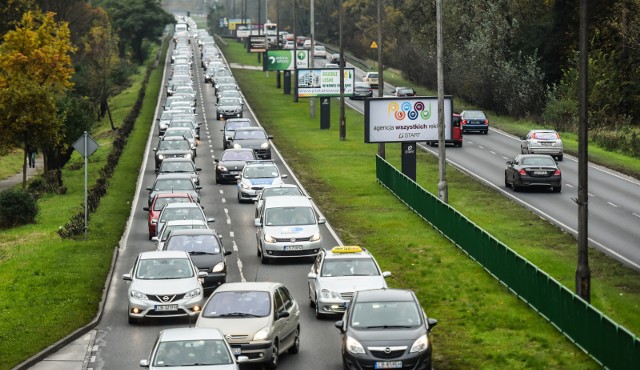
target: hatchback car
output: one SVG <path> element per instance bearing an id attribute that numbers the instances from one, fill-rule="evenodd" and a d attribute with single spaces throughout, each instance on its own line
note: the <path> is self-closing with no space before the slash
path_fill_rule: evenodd
<path id="1" fill-rule="evenodd" d="M 139 254 L 130 272 L 123 275 L 123 279 L 130 282 L 128 289 L 128 320 L 131 325 L 145 318 L 182 317 L 195 317 L 200 313 L 204 299 L 202 286 L 199 280 L 206 276 L 206 272 L 198 272 L 187 253 L 183 251 L 162 252 L 154 251 L 147 251 Z"/>
<path id="2" fill-rule="evenodd" d="M 243 113 L 244 105 L 241 98 L 221 98 L 216 105 L 216 119 L 218 120 L 232 118 L 243 118 Z"/>
<path id="3" fill-rule="evenodd" d="M 364 99 L 368 97 L 372 97 L 373 95 L 373 90 L 371 86 L 368 82 L 355 82 L 354 86 L 353 95 L 348 98 L 352 100 L 357 99 Z"/>
<path id="4" fill-rule="evenodd" d="M 156 230 L 161 230 L 166 222 L 174 220 L 194 220 L 209 223 L 215 222 L 215 218 L 210 218 L 205 215 L 204 211 L 199 204 L 193 203 L 168 203 L 162 210 L 158 217 Z"/>
<path id="5" fill-rule="evenodd" d="M 201 168 L 195 166 L 192 160 L 187 158 L 166 158 L 162 163 L 158 169 L 156 170 L 156 174 L 183 173 L 189 174 L 196 185 L 200 185 L 199 173 L 201 170 Z"/>
<path id="6" fill-rule="evenodd" d="M 317 217 L 311 201 L 306 196 L 283 196 L 279 197 L 270 197 L 265 200 L 259 212 L 261 216 L 255 220 L 257 245 L 257 254 L 263 264 L 267 264 L 271 259 L 280 258 L 303 258 L 316 256 L 320 251 L 323 245 L 322 237 L 320 232 L 319 225 L 327 221 L 322 217 Z"/>
<path id="7" fill-rule="evenodd" d="M 156 242 L 156 250 L 163 250 L 164 244 L 173 231 L 179 230 L 204 229 L 209 229 L 207 222 L 193 219 L 185 220 L 179 219 L 181 220 L 173 220 L 163 223 L 162 228 L 158 229 L 156 236 L 152 237 L 152 240 Z"/>
<path id="8" fill-rule="evenodd" d="M 226 256 L 230 255 L 232 251 L 227 251 L 223 246 L 219 236 L 216 234 L 215 230 L 207 229 L 184 229 L 172 231 L 162 246 L 162 250 L 176 250 L 188 252 L 194 264 L 201 272 L 206 272 L 207 274 L 202 283 L 205 294 L 210 293 L 222 284 L 226 282 L 227 272 Z"/>
<path id="9" fill-rule="evenodd" d="M 363 290 L 388 288 L 385 279 L 392 274 L 388 271 L 382 271 L 374 258 L 367 250 L 358 246 L 338 246 L 329 250 L 323 249 L 318 255 L 308 275 L 308 282 L 310 306 L 314 308 L 316 317 L 321 319 L 324 315 L 333 314 L 343 314 L 356 291 Z"/>
<path id="10" fill-rule="evenodd" d="M 512 187 L 514 191 L 518 191 L 522 188 L 526 187 L 531 188 L 535 187 L 542 188 L 549 188 L 556 192 L 561 192 L 562 186 L 562 177 L 561 172 L 556 162 L 551 156 L 542 154 L 522 154 L 515 157 L 515 159 L 507 161 L 507 166 L 505 170 L 505 187 Z"/>
<path id="11" fill-rule="evenodd" d="M 404 97 L 415 96 L 416 94 L 415 90 L 411 88 L 405 87 L 396 87 L 393 93 L 394 96 L 399 97 Z"/>
<path id="12" fill-rule="evenodd" d="M 248 127 L 252 127 L 251 121 L 247 118 L 231 118 L 227 120 L 226 119 L 224 127 L 221 131 L 223 132 L 223 147 L 225 150 L 230 148 L 234 133 L 236 129 L 241 128 Z"/>
<path id="13" fill-rule="evenodd" d="M 324 46 L 318 45 L 314 47 L 314 57 L 319 58 L 317 57 L 323 58 L 327 58 L 327 52 Z"/>
<path id="14" fill-rule="evenodd" d="M 342 356 L 344 369 L 404 369 L 427 370 L 432 369 L 432 347 L 429 334 L 438 321 L 434 319 L 428 318 L 419 303 L 414 293 L 410 290 L 390 289 L 357 291 L 342 320 L 336 322 L 335 326 L 339 329 L 342 335 Z"/>
<path id="15" fill-rule="evenodd" d="M 238 363 L 244 362 L 249 359 L 241 356 L 237 360 L 224 336 L 217 328 L 198 328 L 186 327 L 164 329 L 160 331 L 148 358 L 140 361 L 140 366 L 152 370 L 164 369 L 162 370 L 193 368 L 200 370 L 239 370 Z"/>
<path id="16" fill-rule="evenodd" d="M 148 212 L 148 225 L 149 239 L 152 239 L 157 234 L 156 225 L 159 214 L 166 204 L 173 203 L 195 203 L 195 199 L 188 193 L 159 193 L 154 196 L 150 205 L 146 207 L 143 207 L 143 210 Z"/>
<path id="17" fill-rule="evenodd" d="M 162 193 L 188 193 L 198 204 L 200 200 L 199 192 L 202 187 L 194 184 L 193 180 L 189 174 L 179 173 L 175 174 L 159 174 L 156 178 L 153 185 L 145 189 L 149 191 L 148 204 L 150 206 L 155 196 Z"/>
<path id="18" fill-rule="evenodd" d="M 468 111 L 463 111 L 460 113 L 461 121 L 461 125 L 463 133 L 474 131 L 484 134 L 488 134 L 489 128 L 489 121 L 486 115 L 482 111 L 470 110 Z"/>
<path id="19" fill-rule="evenodd" d="M 366 72 L 362 80 L 364 82 L 365 82 L 369 83 L 372 87 L 377 88 L 379 83 L 379 77 L 378 72 Z"/>
<path id="20" fill-rule="evenodd" d="M 192 150 L 192 158 L 196 158 L 196 149 L 197 143 L 195 135 L 195 131 L 191 128 L 187 127 L 173 127 L 169 126 L 166 130 L 163 138 L 177 136 L 181 136 L 187 139 L 189 143 Z"/>
<path id="21" fill-rule="evenodd" d="M 286 174 L 281 175 L 279 170 L 273 161 L 255 161 L 253 162 L 247 162 L 241 174 L 238 178 L 237 185 L 237 196 L 239 202 L 250 201 L 256 200 L 259 192 L 266 186 L 279 185 L 283 183 L 282 179 L 287 178 Z"/>
<path id="22" fill-rule="evenodd" d="M 226 91 L 239 91 L 237 85 L 233 84 L 219 84 L 216 89 L 216 100 L 219 104 L 221 97 L 222 99 L 222 93 Z M 239 99 L 242 96 L 238 96 Z"/>
<path id="23" fill-rule="evenodd" d="M 248 363 L 261 363 L 268 369 L 275 369 L 279 362 L 281 354 L 287 351 L 291 354 L 298 353 L 300 345 L 300 312 L 298 304 L 291 293 L 284 285 L 274 282 L 240 282 L 223 284 L 209 297 L 203 308 L 203 312 L 196 322 L 196 328 L 219 328 L 227 339 L 235 356 L 248 356 Z"/>
<path id="24" fill-rule="evenodd" d="M 258 159 L 253 150 L 248 148 L 246 149 L 228 149 L 224 151 L 220 159 L 215 159 L 216 167 L 215 181 L 217 185 L 224 182 L 230 182 L 237 183 L 237 177 L 242 171 L 247 161 L 254 161 Z"/>
<path id="25" fill-rule="evenodd" d="M 154 157 L 155 161 L 155 168 L 158 170 L 165 158 L 185 158 L 193 161 L 193 157 L 195 149 L 184 136 L 169 136 L 165 135 L 158 143 L 157 147 L 153 148 L 155 155 Z"/>
<path id="26" fill-rule="evenodd" d="M 531 130 L 526 136 L 522 138 L 521 147 L 521 154 L 547 154 L 553 156 L 556 160 L 561 161 L 563 160 L 563 144 L 559 134 L 554 130 Z"/>
<path id="27" fill-rule="evenodd" d="M 258 158 L 263 159 L 271 159 L 272 156 L 271 151 L 271 145 L 269 140 L 273 139 L 273 135 L 268 135 L 262 127 L 244 127 L 235 129 L 230 145 L 230 146 L 236 149 L 245 148 L 249 148 L 254 150 Z"/>

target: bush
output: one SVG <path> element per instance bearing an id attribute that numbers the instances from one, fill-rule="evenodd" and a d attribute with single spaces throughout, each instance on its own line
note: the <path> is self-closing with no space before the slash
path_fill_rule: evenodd
<path id="1" fill-rule="evenodd" d="M 0 227 L 5 228 L 9 228 L 29 223 L 33 223 L 38 213 L 38 207 L 35 197 L 29 192 L 20 188 L 18 189 L 10 189 L 0 192 Z"/>

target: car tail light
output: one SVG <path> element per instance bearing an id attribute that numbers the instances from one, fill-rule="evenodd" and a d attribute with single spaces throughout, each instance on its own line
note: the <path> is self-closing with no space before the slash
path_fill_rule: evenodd
<path id="1" fill-rule="evenodd" d="M 464 118 L 461 122 L 462 126 L 463 125 L 467 124 L 467 122 Z"/>
<path id="2" fill-rule="evenodd" d="M 556 169 L 554 173 L 554 176 L 558 176 L 561 175 L 561 171 L 558 169 Z"/>
<path id="3" fill-rule="evenodd" d="M 527 175 L 527 172 L 523 169 L 521 169 L 517 172 L 521 175 Z"/>
<path id="4" fill-rule="evenodd" d="M 489 123 L 487 119 L 485 119 L 484 122 L 485 125 L 488 125 Z"/>

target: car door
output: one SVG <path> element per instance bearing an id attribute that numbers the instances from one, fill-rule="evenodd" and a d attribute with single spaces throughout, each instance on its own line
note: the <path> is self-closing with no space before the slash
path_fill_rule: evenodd
<path id="1" fill-rule="evenodd" d="M 530 131 L 521 143 L 521 153 L 524 154 L 528 153 L 529 149 L 529 141 L 530 143 L 532 133 Z"/>
<path id="2" fill-rule="evenodd" d="M 320 275 L 321 268 L 325 253 L 323 250 L 317 256 L 311 268 L 311 273 L 315 274 L 314 278 L 308 278 L 309 292 L 309 298 L 311 302 L 314 302 L 314 304 L 317 304 L 317 298 L 318 286 L 317 282 Z"/>
<path id="3" fill-rule="evenodd" d="M 281 343 L 280 350 L 290 347 L 293 343 L 295 339 L 296 328 L 297 328 L 299 321 L 299 309 L 297 303 L 286 287 L 282 286 L 277 289 L 277 292 L 280 296 L 282 300 L 282 305 L 281 309 L 289 313 L 289 316 L 281 319 L 282 325 L 280 333 Z"/>

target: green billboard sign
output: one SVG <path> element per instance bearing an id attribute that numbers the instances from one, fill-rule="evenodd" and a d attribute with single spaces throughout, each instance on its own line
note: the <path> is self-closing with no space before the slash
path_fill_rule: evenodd
<path id="1" fill-rule="evenodd" d="M 294 56 L 294 50 L 288 49 L 284 50 L 267 50 L 264 62 L 264 71 L 290 70 L 294 70 L 294 59 L 296 62 L 298 68 L 308 68 L 309 64 L 309 50 L 296 50 L 295 59 Z"/>

